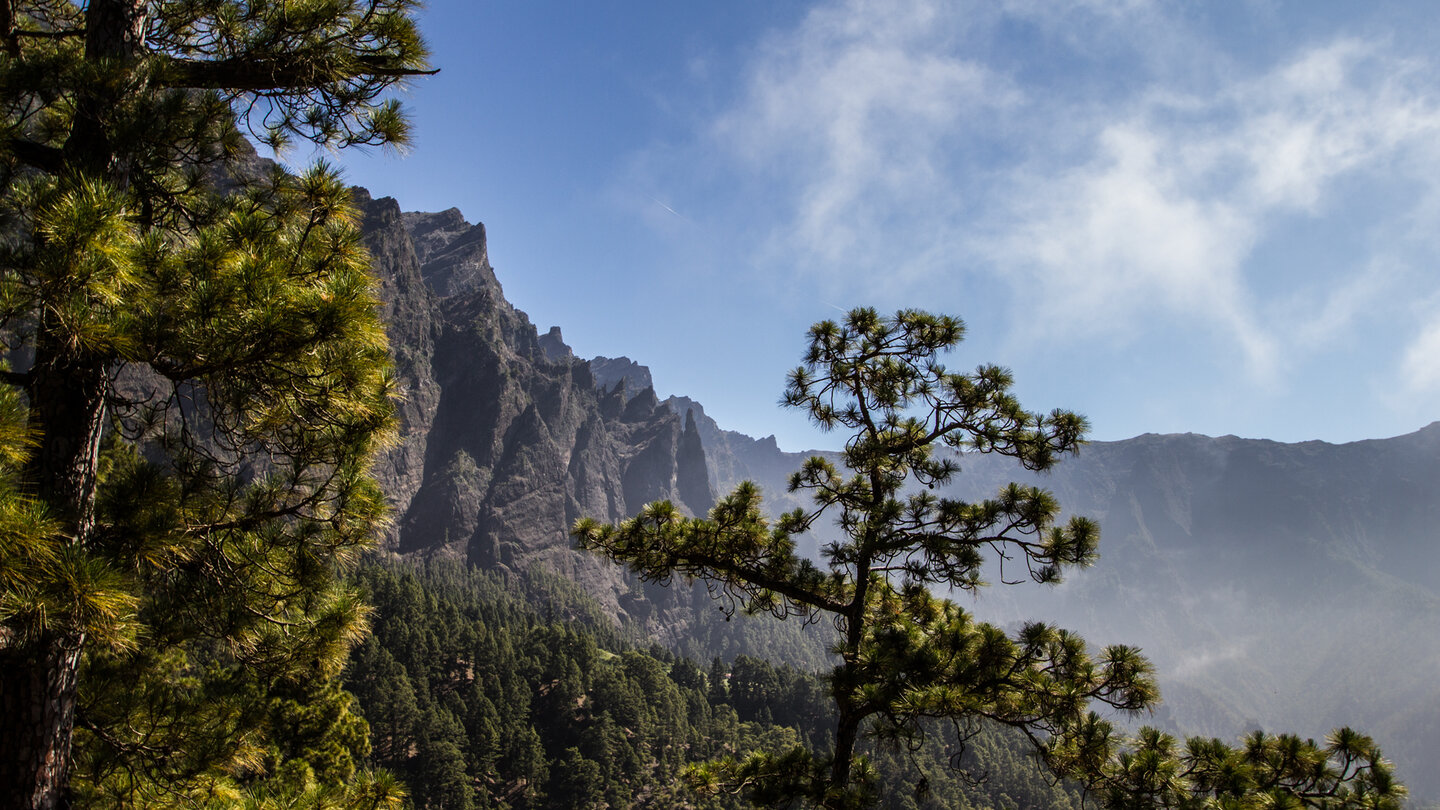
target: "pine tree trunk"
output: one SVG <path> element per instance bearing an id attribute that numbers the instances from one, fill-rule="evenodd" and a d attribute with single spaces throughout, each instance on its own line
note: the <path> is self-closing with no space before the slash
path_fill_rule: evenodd
<path id="1" fill-rule="evenodd" d="M 86 59 L 114 58 L 129 59 L 142 51 L 147 30 L 150 0 L 90 0 L 86 23 Z"/>
<path id="2" fill-rule="evenodd" d="M 106 82 L 96 82 L 75 95 L 75 119 L 64 147 L 66 167 L 89 175 L 105 176 L 120 188 L 126 187 L 125 167 L 114 165 L 116 155 L 109 128 L 105 124 L 110 108 L 126 90 L 125 86 Z M 122 63 L 132 60 L 142 52 L 147 31 L 150 0 L 90 0 L 86 14 L 86 35 L 85 60 L 98 65 Z"/>
<path id="3" fill-rule="evenodd" d="M 850 779 L 855 745 L 858 735 L 861 717 L 845 701 L 839 706 L 836 728 L 836 739 L 830 779 L 830 787 L 841 792 L 846 791 L 850 788 Z"/>
<path id="4" fill-rule="evenodd" d="M 79 628 L 56 627 L 27 642 L 12 636 L 0 638 L 0 779 L 0 810 L 65 808 L 71 759 L 71 745 L 83 634 Z M 107 380 L 104 366 L 93 360 L 68 358 L 42 338 L 29 392 L 31 421 L 42 432 L 27 475 L 38 498 L 50 508 L 67 543 L 84 545 L 93 527 L 96 477 Z"/>
<path id="5" fill-rule="evenodd" d="M 81 628 L 50 628 L 37 639 L 23 640 L 0 627 L 0 809 L 50 810 L 68 807 L 68 783 L 79 671 L 84 634 Z M 31 428 L 39 430 L 39 440 L 26 473 L 35 497 L 50 508 L 66 544 L 84 547 L 93 526 L 97 467 L 108 381 L 106 358 L 86 355 L 72 336 L 41 314 L 36 329 L 36 355 L 28 388 Z M 116 102 L 113 94 L 124 90 L 101 83 L 77 96 L 74 122 L 64 148 L 66 167 L 78 173 L 105 176 L 121 188 L 125 185 L 105 123 L 108 107 Z M 149 0 L 91 0 L 86 9 L 86 60 L 112 62 L 132 58 L 143 50 Z"/>
<path id="6" fill-rule="evenodd" d="M 866 554 L 857 567 L 864 573 L 857 578 L 856 594 L 845 618 L 845 646 L 842 653 L 843 662 L 833 672 L 831 687 L 837 710 L 835 744 L 829 784 L 829 788 L 841 797 L 849 791 L 855 746 L 865 714 L 855 691 L 860 648 L 864 630 L 864 614 L 869 588 L 868 574 L 870 561 Z M 831 806 L 832 797 L 827 797 L 821 807 Z"/>
<path id="7" fill-rule="evenodd" d="M 59 520 L 67 542 L 83 546 L 93 526 L 97 471 L 108 377 L 105 365 L 100 359 L 70 356 L 61 345 L 65 337 L 42 332 L 37 341 L 37 361 L 31 371 L 29 424 L 40 431 L 39 441 L 31 460 L 28 477 L 39 499 L 50 508 L 52 516 Z"/>
<path id="8" fill-rule="evenodd" d="M 0 649 L 0 733 L 0 809 L 54 810 L 69 806 L 67 788 L 80 652 L 80 644 L 48 637 L 34 647 Z"/>

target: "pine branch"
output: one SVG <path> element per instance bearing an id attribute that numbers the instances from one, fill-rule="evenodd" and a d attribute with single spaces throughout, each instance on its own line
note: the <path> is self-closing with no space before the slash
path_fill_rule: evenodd
<path id="1" fill-rule="evenodd" d="M 6 369 L 0 369 L 0 381 L 21 388 L 28 388 L 32 381 L 34 376 L 29 372 L 17 372 Z"/>
<path id="2" fill-rule="evenodd" d="M 688 570 L 696 573 L 702 579 L 708 579 L 703 573 L 708 570 L 734 578 L 733 586 L 742 587 L 747 584 L 756 588 L 776 593 L 796 603 L 837 614 L 845 614 L 850 606 L 845 603 L 830 599 L 795 584 L 792 580 L 772 575 L 756 566 L 735 563 L 732 559 L 719 555 L 691 552 L 682 552 L 674 555 L 675 567 L 684 573 Z"/>
<path id="3" fill-rule="evenodd" d="M 13 155 L 25 164 L 49 173 L 58 173 L 62 171 L 64 166 L 64 151 L 59 148 L 19 138 L 12 138 L 4 141 L 4 150 Z"/>
<path id="4" fill-rule="evenodd" d="M 160 72 L 162 85 L 178 88 L 226 90 L 245 92 L 259 92 L 315 88 L 355 79 L 397 79 L 406 77 L 437 74 L 439 69 L 424 70 L 396 65 L 393 56 L 367 55 L 345 60 L 343 71 L 334 64 L 305 63 L 295 60 L 240 58 L 220 60 L 201 60 L 167 59 Z"/>

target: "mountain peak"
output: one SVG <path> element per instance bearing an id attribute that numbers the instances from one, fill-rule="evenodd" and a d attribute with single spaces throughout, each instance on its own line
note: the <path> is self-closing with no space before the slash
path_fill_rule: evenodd
<path id="1" fill-rule="evenodd" d="M 650 369 L 624 356 L 613 358 L 599 356 L 590 360 L 589 365 L 597 385 L 608 391 L 613 390 L 617 383 L 623 382 L 627 400 L 637 394 L 654 387 Z"/>
<path id="2" fill-rule="evenodd" d="M 552 326 L 546 334 L 539 336 L 539 345 L 546 358 L 552 362 L 568 362 L 574 358 L 573 350 L 564 342 L 560 326 Z"/>

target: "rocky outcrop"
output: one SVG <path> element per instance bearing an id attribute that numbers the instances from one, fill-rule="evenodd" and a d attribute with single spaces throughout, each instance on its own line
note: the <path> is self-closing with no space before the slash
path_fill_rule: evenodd
<path id="1" fill-rule="evenodd" d="M 391 200 L 374 201 L 364 189 L 356 189 L 355 196 L 379 286 L 383 318 L 386 323 L 401 397 L 397 405 L 400 424 L 398 444 L 379 459 L 376 470 L 398 515 L 406 512 L 425 478 L 425 463 L 431 428 L 439 402 L 440 389 L 435 382 L 432 364 L 439 322 L 437 299 L 424 281 L 414 243 L 406 229 L 398 206 Z"/>
<path id="2" fill-rule="evenodd" d="M 573 549 L 567 530 L 580 515 L 619 521 L 655 499 L 669 499 L 692 513 L 705 513 L 713 501 L 696 424 L 659 403 L 650 387 L 628 396 L 623 386 L 601 387 L 589 364 L 574 357 L 555 328 L 542 337 L 524 314 L 508 303 L 490 265 L 483 225 L 467 223 L 456 209 L 435 214 L 401 213 L 396 202 L 357 191 L 368 246 L 373 255 L 401 389 L 399 442 L 379 462 L 377 470 L 397 514 L 386 545 L 400 554 L 455 556 L 489 569 L 523 570 L 539 565 L 576 580 L 617 615 L 635 587 L 616 566 Z M 651 606 L 640 612 L 650 616 L 665 608 Z"/>
<path id="3" fill-rule="evenodd" d="M 539 338 L 541 348 L 548 360 L 555 363 L 568 362 L 574 358 L 573 352 L 565 342 L 559 326 L 552 326 L 548 332 Z M 592 375 L 594 370 L 592 366 Z"/>
<path id="4" fill-rule="evenodd" d="M 610 358 L 601 356 L 590 359 L 589 364 L 598 384 L 608 389 L 622 383 L 627 391 L 633 394 L 653 387 L 650 369 L 626 357 Z M 677 410 L 676 413 L 684 413 Z"/>

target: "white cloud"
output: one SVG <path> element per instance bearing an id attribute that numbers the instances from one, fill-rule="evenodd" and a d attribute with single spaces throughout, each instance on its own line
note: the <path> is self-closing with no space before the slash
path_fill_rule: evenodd
<path id="1" fill-rule="evenodd" d="M 1440 279 L 1430 267 L 1440 246 L 1440 75 L 1430 53 L 1404 54 L 1373 25 L 1362 39 L 1336 25 L 1330 34 L 1278 37 L 1294 7 L 1230 9 L 1236 18 L 1207 28 L 1197 7 L 1138 0 L 969 0 L 837 0 L 816 6 L 795 28 L 774 32 L 753 50 L 730 103 L 689 143 L 651 151 L 636 173 L 651 179 L 653 194 L 720 236 L 711 243 L 744 255 L 728 263 L 765 295 L 891 306 L 915 304 L 971 316 L 982 308 L 991 325 L 1010 332 L 1006 363 L 1044 357 L 1038 347 L 1069 343 L 1101 365 L 1144 355 L 1157 345 L 1214 363 L 1184 403 L 1165 398 L 1156 411 L 1202 410 L 1194 391 L 1245 391 L 1253 410 L 1292 407 L 1304 374 L 1339 356 L 1378 377 L 1413 367 L 1415 380 L 1440 380 L 1428 349 L 1407 348 L 1403 333 L 1416 334 L 1414 312 L 1396 313 L 1396 301 L 1440 297 Z M 1225 24 L 1273 28 L 1235 45 Z M 1440 339 L 1432 329 L 1415 346 Z"/>
<path id="2" fill-rule="evenodd" d="M 1413 394 L 1433 396 L 1440 395 L 1440 312 L 1434 317 L 1411 342 L 1402 357 L 1400 372 L 1403 387 Z"/>
<path id="3" fill-rule="evenodd" d="M 1050 44 L 1079 41 L 1063 31 L 1091 33 L 1088 49 L 1178 37 L 1152 4 L 1009 2 L 1000 13 L 982 4 L 851 0 L 814 9 L 796 30 L 775 35 L 758 50 L 740 100 L 714 124 L 708 143 L 731 167 L 730 181 L 764 188 L 768 198 L 758 242 L 760 264 L 825 280 L 827 293 L 848 296 L 923 289 L 983 261 L 1017 287 L 1026 312 L 1040 311 L 1053 330 L 1129 334 L 1142 332 L 1149 316 L 1176 315 L 1229 337 L 1257 377 L 1268 376 L 1293 324 L 1270 324 L 1251 290 L 1257 269 L 1246 264 L 1276 214 L 1326 215 L 1333 207 L 1336 181 L 1356 172 L 1384 169 L 1407 150 L 1440 134 L 1440 105 L 1416 77 L 1429 77 L 1418 66 L 1385 56 L 1380 46 L 1346 38 L 1305 51 L 1268 73 L 1196 89 L 1149 83 L 1142 92 L 1080 102 L 984 60 L 1002 13 L 1047 30 Z M 1062 71 L 1038 53 L 1030 58 L 1043 71 Z"/>
<path id="4" fill-rule="evenodd" d="M 1205 677 L 1221 665 L 1247 661 L 1252 655 L 1253 639 L 1212 643 L 1208 645 L 1200 644 L 1186 648 L 1178 654 L 1176 661 L 1163 672 L 1164 676 L 1180 681 L 1187 681 Z"/>
<path id="5" fill-rule="evenodd" d="M 973 119 L 1018 102 L 1018 94 L 1003 77 L 954 49 L 957 19 L 944 5 L 924 2 L 885 3 L 856 1 L 812 11 L 798 31 L 768 41 L 751 72 L 743 102 L 715 123 L 712 141 L 739 166 L 779 188 L 785 220 L 769 234 L 766 245 L 774 260 L 827 273 L 846 264 L 867 272 L 900 259 L 908 248 L 922 254 L 928 247 L 923 240 L 895 245 L 896 232 L 922 231 L 963 204 L 951 168 L 953 139 L 964 134 Z"/>
<path id="6" fill-rule="evenodd" d="M 1440 126 L 1435 97 L 1405 82 L 1412 69 L 1402 61 L 1383 58 L 1378 45 L 1345 39 L 1310 51 L 1273 74 L 1240 87 L 1233 97 L 1243 121 L 1231 137 L 1219 139 L 1218 149 L 1237 151 L 1247 163 L 1245 187 L 1256 207 L 1293 206 L 1313 211 L 1320 203 L 1327 184 L 1338 176 L 1369 164 L 1383 164 L 1408 144 L 1435 135 Z M 1383 72 L 1383 78 L 1365 74 Z"/>
<path id="7" fill-rule="evenodd" d="M 1324 350 L 1346 341 L 1347 333 L 1367 316 L 1379 310 L 1402 289 L 1401 280 L 1407 273 L 1406 263 L 1398 257 L 1382 254 L 1374 257 L 1349 277 L 1340 280 L 1314 297 L 1299 297 L 1271 309 L 1279 311 L 1278 321 L 1291 326 L 1286 333 L 1292 343 L 1316 350 Z"/>
<path id="8" fill-rule="evenodd" d="M 1359 172 L 1391 172 L 1397 160 L 1433 177 L 1432 143 L 1440 133 L 1440 105 L 1434 97 L 1408 83 L 1411 66 L 1388 62 L 1375 46 L 1345 39 L 1307 52 L 1273 72 L 1205 94 L 1153 91 L 1120 110 L 1091 110 L 1096 129 L 1090 157 L 1077 167 L 1059 168 L 1046 159 L 1025 170 L 986 246 L 992 265 L 1040 289 L 1049 325 L 1068 334 L 1134 328 L 1162 311 L 1207 324 L 1226 334 L 1242 351 L 1256 380 L 1275 373 L 1277 356 L 1306 350 L 1292 338 L 1315 327 L 1307 318 L 1279 323 L 1266 316 L 1271 310 L 1295 310 L 1282 299 L 1262 302 L 1253 290 L 1270 269 L 1250 262 L 1273 220 L 1280 216 L 1344 217 L 1345 202 L 1335 193 L 1338 182 Z M 1318 315 L 1333 326 L 1340 307 L 1330 305 Z M 1362 261 L 1352 272 L 1361 277 L 1368 263 Z"/>
<path id="9" fill-rule="evenodd" d="M 1256 366 L 1268 368 L 1274 348 L 1270 340 L 1253 322 L 1239 274 L 1240 263 L 1255 241 L 1255 223 L 1228 200 L 1192 194 L 1184 170 L 1173 161 L 1175 144 L 1165 135 L 1139 122 L 1106 128 L 1099 137 L 1100 153 L 1092 163 L 1058 178 L 1031 175 L 1020 184 L 1021 198 L 1010 201 L 1011 218 L 990 247 L 991 261 L 1003 272 L 1015 272 L 1033 279 L 1035 319 L 1028 326 L 1040 336 L 1133 330 L 1140 315 L 1159 309 L 1200 313 L 1231 328 Z"/>

